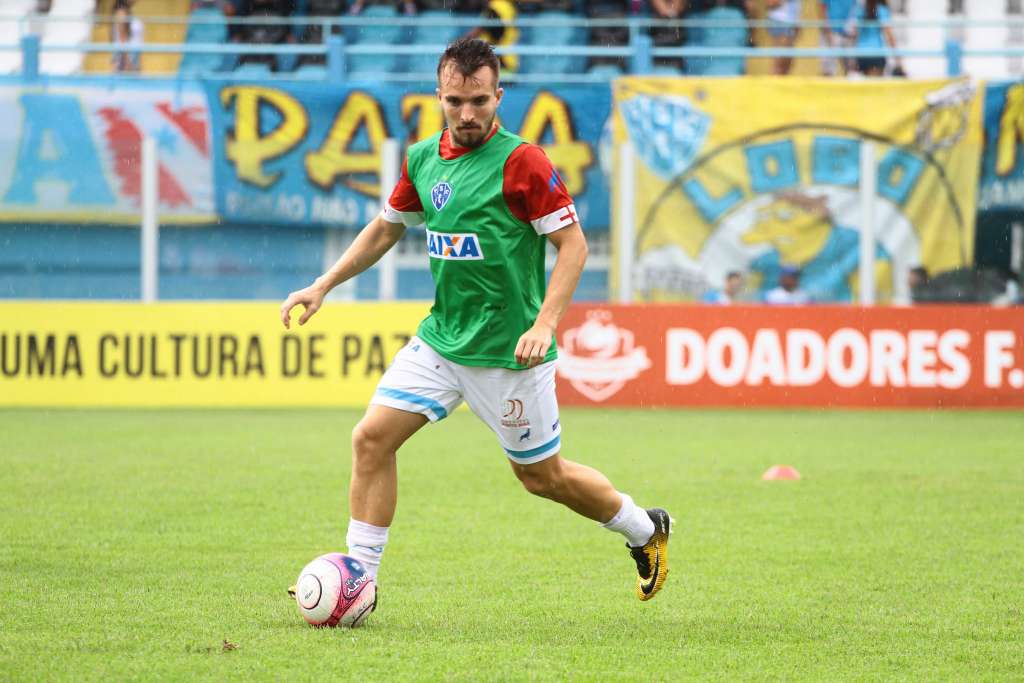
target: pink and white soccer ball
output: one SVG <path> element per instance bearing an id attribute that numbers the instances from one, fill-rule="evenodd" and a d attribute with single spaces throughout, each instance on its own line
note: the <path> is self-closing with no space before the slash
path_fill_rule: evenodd
<path id="1" fill-rule="evenodd" d="M 307 622 L 318 627 L 357 627 L 363 623 L 376 605 L 376 588 L 374 580 L 357 559 L 340 553 L 330 553 L 318 557 L 304 567 L 297 580 L 296 600 L 300 613 Z"/>

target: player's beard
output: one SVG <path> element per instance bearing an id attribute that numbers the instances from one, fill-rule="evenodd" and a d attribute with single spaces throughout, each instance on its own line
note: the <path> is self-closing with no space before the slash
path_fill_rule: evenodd
<path id="1" fill-rule="evenodd" d="M 450 126 L 450 131 L 454 144 L 460 147 L 467 148 L 474 148 L 478 147 L 483 143 L 493 126 L 494 115 L 481 127 L 463 128 Z"/>

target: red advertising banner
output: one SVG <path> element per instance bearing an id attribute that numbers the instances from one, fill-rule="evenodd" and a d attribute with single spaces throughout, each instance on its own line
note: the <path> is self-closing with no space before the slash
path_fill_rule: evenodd
<path id="1" fill-rule="evenodd" d="M 559 329 L 558 397 L 564 405 L 666 406 L 1020 407 L 1024 407 L 1024 309 L 959 306 L 866 308 L 843 306 L 790 307 L 656 305 L 573 305 Z"/>

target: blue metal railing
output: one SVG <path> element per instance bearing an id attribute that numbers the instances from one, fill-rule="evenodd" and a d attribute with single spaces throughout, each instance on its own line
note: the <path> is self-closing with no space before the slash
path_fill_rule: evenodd
<path id="1" fill-rule="evenodd" d="M 779 23 L 765 20 L 710 20 L 706 19 L 660 20 L 647 18 L 609 19 L 561 18 L 557 19 L 521 17 L 513 24 L 519 28 L 589 28 L 618 27 L 628 29 L 629 44 L 616 46 L 519 44 L 495 49 L 500 54 L 516 54 L 520 56 L 564 56 L 614 58 L 626 60 L 631 74 L 651 74 L 655 58 L 807 58 L 908 57 L 944 59 L 949 76 L 961 75 L 965 57 L 1024 57 L 1024 45 L 982 48 L 966 47 L 950 37 L 951 29 L 978 28 L 1004 28 L 1024 31 L 1024 18 L 995 21 L 981 21 L 956 18 L 922 21 L 894 19 L 887 24 L 894 28 L 946 28 L 945 43 L 932 48 L 778 47 L 712 47 L 689 45 L 656 48 L 646 30 L 653 28 L 776 28 Z M 308 77 L 340 82 L 352 77 L 347 70 L 348 57 L 364 55 L 437 55 L 445 48 L 444 44 L 347 42 L 344 37 L 346 29 L 370 28 L 383 25 L 407 28 L 430 26 L 482 27 L 487 28 L 509 26 L 505 21 L 469 16 L 453 16 L 448 18 L 395 16 L 384 19 L 363 17 L 258 17 L 212 18 L 199 15 L 184 17 L 146 17 L 148 23 L 188 25 L 213 24 L 248 26 L 282 25 L 294 29 L 319 25 L 324 42 L 303 44 L 243 43 L 200 43 L 123 45 L 109 42 L 43 43 L 38 36 L 27 32 L 28 17 L 0 17 L 0 21 L 19 21 L 21 36 L 19 44 L 0 44 L 0 51 L 22 51 L 21 79 L 29 81 L 40 79 L 40 54 L 46 52 L 174 54 L 217 55 L 233 57 L 252 55 L 315 57 L 326 63 L 323 72 Z M 503 73 L 503 79 L 524 82 L 589 82 L 609 80 L 605 73 L 549 74 Z M 357 78 L 394 81 L 420 81 L 433 79 L 434 73 L 399 71 L 361 72 Z M 109 23 L 112 17 L 70 17 L 46 16 L 44 24 L 72 22 Z M 802 21 L 792 25 L 816 30 L 833 24 L 829 21 Z M 231 70 L 203 72 L 203 78 L 233 78 Z M 304 78 L 303 74 L 287 73 L 268 74 L 266 78 Z M 877 22 L 862 22 L 859 27 L 879 27 Z"/>

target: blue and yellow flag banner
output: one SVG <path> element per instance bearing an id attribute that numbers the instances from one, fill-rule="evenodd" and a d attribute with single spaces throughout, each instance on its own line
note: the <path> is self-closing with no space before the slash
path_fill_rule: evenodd
<path id="1" fill-rule="evenodd" d="M 368 88 L 357 85 L 223 83 L 211 82 L 207 84 L 215 142 L 214 151 L 218 214 L 228 222 L 318 223 L 361 227 L 379 212 L 381 149 L 384 140 L 392 136 L 407 145 L 430 136 L 443 129 L 443 116 L 433 87 L 381 85 Z M 497 110 L 503 126 L 531 142 L 542 146 L 574 198 L 583 227 L 608 228 L 608 190 L 598 159 L 598 144 L 610 111 L 610 93 L 605 85 L 560 87 L 557 92 L 528 87 L 510 87 Z"/>
<path id="2" fill-rule="evenodd" d="M 978 207 L 979 211 L 1012 211 L 1024 217 L 1024 82 L 991 82 L 986 85 L 984 109 L 985 149 L 983 156 Z"/>
<path id="3" fill-rule="evenodd" d="M 682 79 L 628 77 L 613 83 L 615 141 L 631 141 L 637 156 L 635 220 L 634 291 L 645 300 L 694 300 L 721 286 L 728 271 L 747 272 L 753 288 L 761 292 L 775 286 L 784 265 L 801 269 L 801 286 L 815 301 L 854 301 L 858 290 L 860 203 L 859 151 L 865 142 L 875 145 L 877 163 L 876 240 L 876 289 L 882 302 L 890 298 L 909 268 L 921 265 L 934 274 L 972 263 L 975 213 L 981 145 L 981 98 L 976 84 L 966 80 L 932 81 L 848 81 L 800 78 Z"/>

